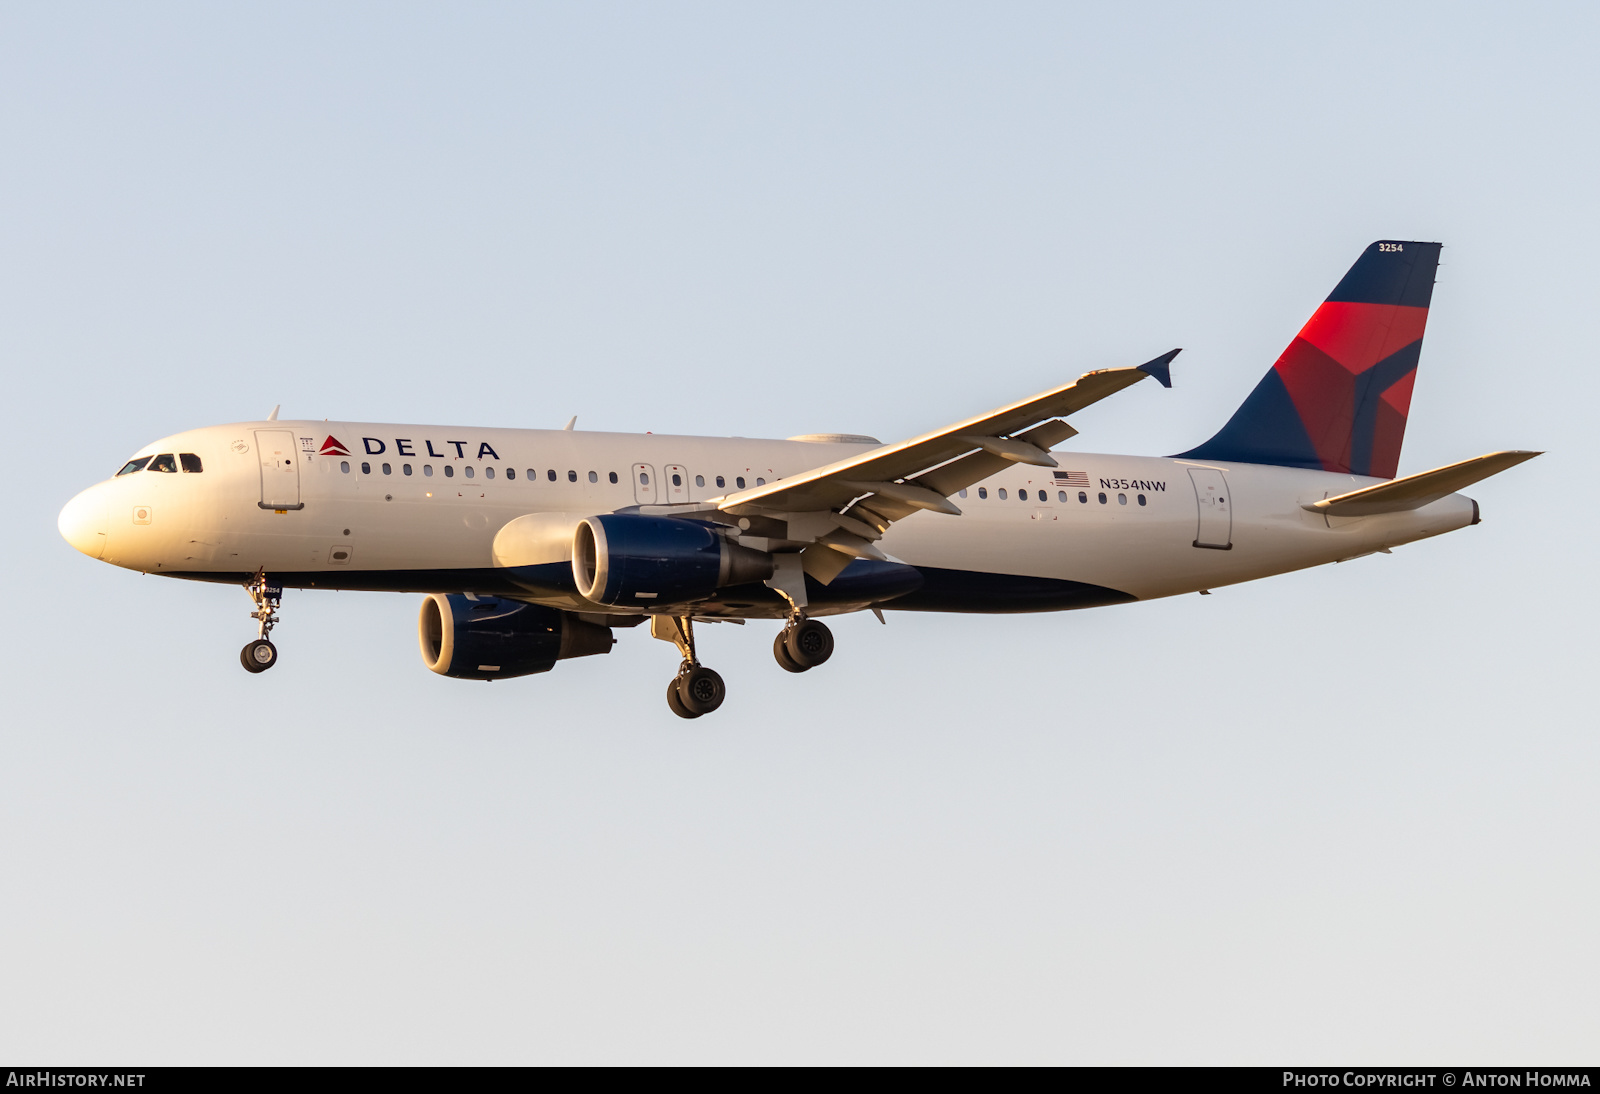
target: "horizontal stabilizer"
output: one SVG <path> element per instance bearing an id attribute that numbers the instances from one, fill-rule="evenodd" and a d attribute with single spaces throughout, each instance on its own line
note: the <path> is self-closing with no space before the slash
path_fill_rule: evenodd
<path id="1" fill-rule="evenodd" d="M 1304 509 L 1333 516 L 1353 517 L 1414 510 L 1541 454 L 1535 451 L 1512 450 L 1496 452 L 1429 471 L 1397 479 L 1304 505 Z"/>

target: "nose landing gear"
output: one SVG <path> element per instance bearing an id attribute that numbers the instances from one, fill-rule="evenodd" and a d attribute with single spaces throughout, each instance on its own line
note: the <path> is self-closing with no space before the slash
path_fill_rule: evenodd
<path id="1" fill-rule="evenodd" d="M 693 635 L 693 621 L 691 617 L 651 616 L 651 632 L 653 637 L 674 642 L 684 659 L 678 673 L 669 684 L 667 690 L 667 703 L 672 712 L 682 718 L 691 719 L 713 712 L 721 706 L 726 696 L 726 687 L 720 675 L 713 670 L 700 664 L 696 656 Z"/>
<path id="2" fill-rule="evenodd" d="M 250 615 L 259 622 L 258 638 L 247 644 L 241 651 L 240 657 L 243 668 L 252 673 L 261 673 L 277 664 L 278 656 L 276 648 L 268 637 L 274 625 L 280 621 L 276 613 L 282 597 L 282 588 L 268 583 L 263 569 L 258 571 L 246 589 L 257 607 Z"/>
<path id="3" fill-rule="evenodd" d="M 805 672 L 826 662 L 834 650 L 834 639 L 828 627 L 818 620 L 795 617 L 775 638 L 773 649 L 778 664 L 789 672 Z"/>

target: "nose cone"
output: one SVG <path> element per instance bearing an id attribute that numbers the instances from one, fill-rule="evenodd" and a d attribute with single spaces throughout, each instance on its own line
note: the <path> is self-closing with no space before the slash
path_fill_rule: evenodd
<path id="1" fill-rule="evenodd" d="M 95 559 L 103 558 L 107 542 L 108 520 L 108 500 L 102 484 L 84 491 L 68 502 L 58 517 L 58 529 L 65 540 L 79 551 Z"/>

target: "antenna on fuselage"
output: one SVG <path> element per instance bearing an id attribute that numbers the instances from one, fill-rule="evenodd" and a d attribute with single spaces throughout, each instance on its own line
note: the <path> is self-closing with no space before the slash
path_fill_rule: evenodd
<path id="1" fill-rule="evenodd" d="M 281 404 L 275 406 L 265 420 L 270 421 L 275 421 L 278 419 L 278 415 L 281 408 Z"/>
<path id="2" fill-rule="evenodd" d="M 575 424 L 577 420 L 577 415 L 573 415 L 563 428 L 563 431 L 575 431 Z"/>

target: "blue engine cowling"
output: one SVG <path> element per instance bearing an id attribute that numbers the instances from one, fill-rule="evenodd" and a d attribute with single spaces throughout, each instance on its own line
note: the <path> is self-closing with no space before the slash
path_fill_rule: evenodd
<path id="1" fill-rule="evenodd" d="M 684 602 L 706 598 L 723 586 L 763 580 L 772 574 L 771 556 L 727 541 L 708 524 L 683 519 L 632 514 L 607 514 L 585 518 L 575 527 L 571 570 L 579 593 L 588 600 L 607 605 L 643 606 Z"/>
<path id="2" fill-rule="evenodd" d="M 570 613 L 517 601 L 492 597 L 471 598 L 461 594 L 431 594 L 424 600 L 419 620 L 419 639 L 424 662 L 431 671 L 454 678 L 484 680 L 522 676 L 548 671 L 560 659 L 609 652 L 614 642 L 609 628 L 583 622 Z"/>

